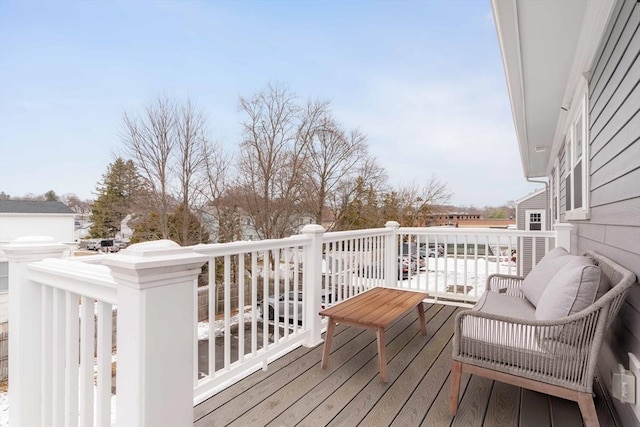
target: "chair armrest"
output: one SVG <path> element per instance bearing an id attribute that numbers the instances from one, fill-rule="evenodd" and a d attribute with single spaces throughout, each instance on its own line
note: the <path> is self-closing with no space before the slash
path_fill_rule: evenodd
<path id="1" fill-rule="evenodd" d="M 523 297 L 520 288 L 524 278 L 520 276 L 500 274 L 493 274 L 488 276 L 487 281 L 487 290 L 499 293 L 505 293 L 508 295 Z"/>
<path id="2" fill-rule="evenodd" d="M 596 327 L 600 322 L 601 308 L 593 307 L 572 315 L 554 320 L 532 320 L 500 315 L 474 310 L 464 310 L 457 314 L 455 323 L 454 346 L 454 354 L 460 354 L 461 349 L 460 345 L 463 338 L 469 339 L 476 342 L 476 346 L 483 342 L 488 346 L 498 346 L 507 348 L 517 352 L 543 352 L 553 355 L 562 356 L 567 350 L 567 346 L 582 347 L 584 352 L 590 346 L 593 341 L 601 342 L 604 329 Z"/>

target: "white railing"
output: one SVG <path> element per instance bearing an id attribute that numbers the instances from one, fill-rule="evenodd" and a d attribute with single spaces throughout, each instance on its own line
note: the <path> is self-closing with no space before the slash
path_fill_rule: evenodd
<path id="1" fill-rule="evenodd" d="M 317 314 L 323 308 L 379 285 L 426 291 L 435 302 L 467 305 L 480 298 L 486 276 L 493 273 L 521 274 L 557 243 L 569 247 L 569 229 L 547 232 L 437 228 L 401 228 L 393 221 L 381 229 L 326 233 L 322 227 L 308 224 L 300 235 L 284 239 L 182 247 L 167 241 L 141 243 L 115 254 L 78 261 L 45 258 L 59 258 L 66 246 L 36 239 L 14 242 L 4 249 L 10 262 L 9 278 L 11 299 L 10 382 L 10 425 L 109 425 L 114 417 L 111 411 L 111 311 L 117 305 L 117 387 L 116 420 L 118 425 L 191 424 L 192 406 L 299 346 L 313 347 L 321 343 L 322 318 Z M 197 282 L 209 284 L 207 321 L 197 323 Z M 94 390 L 94 366 L 97 373 L 97 385 Z M 208 360 L 198 368 L 200 356 Z"/>
<path id="2" fill-rule="evenodd" d="M 46 238 L 21 238 L 2 248 L 9 261 L 10 323 L 13 331 L 9 343 L 10 425 L 110 426 L 114 420 L 120 425 L 150 426 L 155 425 L 186 425 L 192 423 L 193 385 L 191 380 L 193 359 L 191 331 L 194 323 L 193 291 L 198 273 L 206 258 L 169 241 L 150 242 L 134 245 L 127 253 L 102 258 L 102 265 L 59 258 L 67 248 Z M 117 305 L 117 399 L 115 412 L 112 403 L 112 309 Z M 94 388 L 94 371 L 98 379 Z"/>
<path id="3" fill-rule="evenodd" d="M 301 278 L 304 254 L 313 242 L 306 234 L 283 239 L 193 246 L 194 251 L 208 256 L 207 272 L 208 296 L 208 319 L 197 326 L 198 338 L 195 342 L 194 353 L 197 357 L 194 368 L 195 403 L 201 402 L 231 382 L 260 368 L 266 369 L 268 362 L 309 339 L 310 331 L 305 324 L 305 295 Z M 201 355 L 207 359 L 207 365 L 199 367 L 197 362 Z M 200 341 L 207 345 L 200 346 Z"/>
<path id="4" fill-rule="evenodd" d="M 429 293 L 430 299 L 440 302 L 472 303 L 477 301 L 484 291 L 487 277 L 492 274 L 526 275 L 545 253 L 556 246 L 556 231 L 532 231 L 493 229 L 473 229 L 438 227 L 427 228 L 399 228 L 398 238 L 402 247 L 401 253 L 416 263 L 415 270 L 400 286 L 404 288 L 419 290 Z"/>

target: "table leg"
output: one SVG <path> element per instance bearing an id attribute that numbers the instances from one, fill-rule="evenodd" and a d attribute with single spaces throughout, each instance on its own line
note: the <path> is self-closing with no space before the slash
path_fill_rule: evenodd
<path id="1" fill-rule="evenodd" d="M 335 327 L 335 322 L 329 316 L 328 320 L 328 324 L 325 336 L 321 366 L 321 369 L 325 369 L 327 367 L 333 335 Z"/>
<path id="2" fill-rule="evenodd" d="M 427 334 L 426 325 L 426 321 L 424 309 L 424 305 L 421 301 L 417 306 L 419 317 L 420 324 L 422 335 L 426 335 Z"/>
<path id="3" fill-rule="evenodd" d="M 378 349 L 379 367 L 381 382 L 385 383 L 388 382 L 388 378 L 386 356 L 386 350 L 385 341 L 384 328 L 378 326 L 377 333 L 377 343 Z"/>

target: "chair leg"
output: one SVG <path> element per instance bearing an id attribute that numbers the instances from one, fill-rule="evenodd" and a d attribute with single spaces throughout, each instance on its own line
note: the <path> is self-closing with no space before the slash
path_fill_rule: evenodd
<path id="1" fill-rule="evenodd" d="M 581 414 L 582 415 L 585 427 L 598 427 L 600 426 L 592 395 L 591 393 L 578 393 L 578 403 Z"/>
<path id="2" fill-rule="evenodd" d="M 456 361 L 452 361 L 451 372 L 451 378 L 450 401 L 450 415 L 455 416 L 457 412 L 461 379 L 462 367 L 461 362 Z"/>

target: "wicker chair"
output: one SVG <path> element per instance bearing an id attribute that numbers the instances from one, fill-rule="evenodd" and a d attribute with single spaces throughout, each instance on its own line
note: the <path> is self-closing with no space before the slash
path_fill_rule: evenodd
<path id="1" fill-rule="evenodd" d="M 460 312 L 456 319 L 453 345 L 450 405 L 451 416 L 457 412 L 462 371 L 477 375 L 574 401 L 577 401 L 586 426 L 599 426 L 592 395 L 592 387 L 598 355 L 607 329 L 618 312 L 630 288 L 637 281 L 634 274 L 605 257 L 590 251 L 587 256 L 592 257 L 609 280 L 611 287 L 605 294 L 584 310 L 559 319 L 542 321 L 484 312 L 476 308 Z M 505 298 L 525 298 L 520 289 L 523 278 L 503 275 L 493 275 L 488 278 L 487 291 L 505 294 Z"/>

